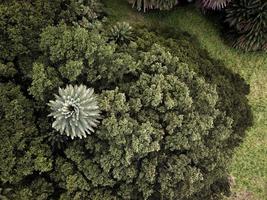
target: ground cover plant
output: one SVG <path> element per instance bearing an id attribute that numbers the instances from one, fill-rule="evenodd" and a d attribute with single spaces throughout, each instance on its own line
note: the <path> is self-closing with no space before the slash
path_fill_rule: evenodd
<path id="1" fill-rule="evenodd" d="M 124 1 L 115 1 L 111 0 L 107 2 L 108 6 L 106 6 L 110 16 L 112 16 L 112 20 L 126 20 L 140 24 L 148 24 L 158 26 L 162 24 L 166 25 L 175 29 L 179 28 L 191 34 L 196 36 L 202 48 L 205 48 L 212 57 L 222 60 L 228 68 L 240 74 L 251 85 L 251 90 L 248 96 L 249 102 L 252 107 L 254 115 L 254 125 L 247 133 L 247 137 L 241 147 L 236 152 L 232 164 L 228 166 L 234 179 L 233 191 L 237 193 L 236 198 L 242 196 L 246 199 L 260 200 L 266 198 L 266 183 L 267 179 L 266 156 L 266 132 L 267 128 L 266 124 L 267 116 L 267 86 L 266 82 L 267 72 L 267 58 L 266 53 L 262 52 L 252 53 L 245 53 L 234 49 L 227 45 L 221 36 L 220 23 L 215 20 L 208 20 L 199 10 L 194 7 L 178 7 L 177 9 L 167 13 L 159 12 L 148 13 L 144 15 L 136 12 Z M 120 9 L 120 12 L 115 11 Z"/>
<path id="2" fill-rule="evenodd" d="M 251 112 L 245 95 L 249 93 L 249 87 L 240 76 L 227 69 L 222 62 L 210 58 L 206 51 L 199 48 L 197 40 L 187 33 L 162 27 L 157 29 L 123 23 L 113 23 L 103 18 L 103 14 L 97 4 L 90 4 L 86 1 L 57 1 L 45 4 L 41 1 L 30 2 L 3 1 L 0 9 L 9 10 L 8 17 L 0 18 L 3 25 L 1 48 L 0 101 L 1 158 L 0 173 L 1 195 L 11 199 L 175 199 L 221 199 L 222 195 L 229 193 L 228 172 L 226 167 L 234 153 L 234 149 L 243 141 L 246 128 L 251 125 Z M 39 16 L 35 10 L 44 6 L 48 7 L 46 14 Z M 85 116 L 93 117 L 83 124 L 82 120 Z M 74 136 L 87 136 L 81 140 Z M 14 16 L 16 12 L 24 15 Z M 33 21 L 24 19 L 29 16 Z"/>

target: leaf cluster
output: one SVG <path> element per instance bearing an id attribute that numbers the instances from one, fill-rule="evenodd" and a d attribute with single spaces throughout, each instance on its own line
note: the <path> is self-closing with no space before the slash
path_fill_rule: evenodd
<path id="1" fill-rule="evenodd" d="M 173 8 L 174 6 L 178 4 L 179 0 L 128 0 L 129 3 L 132 4 L 132 7 L 136 7 L 138 11 L 144 10 L 142 11 L 145 12 L 148 10 L 154 9 L 165 10 L 169 10 Z"/>
<path id="2" fill-rule="evenodd" d="M 247 51 L 267 50 L 267 2 L 264 0 L 235 0 L 226 10 L 226 17 L 225 21 L 229 24 L 233 38 L 233 47 Z"/>
<path id="3" fill-rule="evenodd" d="M 233 0 L 199 0 L 199 1 L 201 8 L 205 10 L 205 9 L 220 10 L 224 9 L 228 4 L 228 3 L 232 1 Z"/>

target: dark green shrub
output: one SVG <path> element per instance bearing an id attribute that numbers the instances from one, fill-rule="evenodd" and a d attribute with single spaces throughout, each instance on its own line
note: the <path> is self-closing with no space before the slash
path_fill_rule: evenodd
<path id="1" fill-rule="evenodd" d="M 14 75 L 14 66 L 25 75 L 21 81 L 21 82 L 28 83 L 32 69 L 31 67 L 32 63 L 38 56 L 40 52 L 39 49 L 39 36 L 43 28 L 49 25 L 57 24 L 61 22 L 64 22 L 68 24 L 80 25 L 87 28 L 94 20 L 103 16 L 103 13 L 99 2 L 94 0 L 72 0 L 68 1 L 62 0 L 45 1 L 41 0 L 28 0 L 24 1 L 10 0 L 2 0 L 0 4 L 0 70 L 5 66 L 5 68 L 0 71 L 0 76 L 7 76 L 8 72 Z"/>
<path id="2" fill-rule="evenodd" d="M 205 50 L 199 49 L 199 44 L 197 40 L 193 37 L 176 29 L 169 27 L 160 27 L 158 26 L 152 30 L 157 32 L 157 35 L 153 34 L 149 34 L 146 29 L 144 34 L 149 36 L 144 39 L 146 46 L 152 45 L 154 40 L 156 39 L 158 43 L 168 47 L 172 54 L 177 55 L 183 62 L 188 63 L 189 66 L 195 70 L 199 75 L 204 76 L 206 81 L 217 86 L 217 91 L 219 95 L 220 101 L 219 106 L 221 110 L 226 110 L 227 114 L 231 116 L 234 120 L 234 133 L 232 136 L 231 140 L 229 140 L 230 146 L 240 144 L 244 137 L 245 129 L 251 125 L 252 117 L 250 109 L 247 108 L 248 100 L 242 96 L 249 93 L 249 87 L 239 75 L 235 74 L 230 70 L 224 66 L 224 64 L 220 61 L 209 58 L 208 54 Z M 240 112 L 244 112 L 244 115 L 240 115 Z M 162 35 L 165 37 L 158 37 Z M 180 45 L 176 46 L 178 42 Z M 238 110 L 236 108 L 238 104 Z"/>
<path id="3" fill-rule="evenodd" d="M 39 1 L 34 2 L 35 6 L 32 5 L 30 1 L 18 1 L 12 0 L 8 1 L 1 1 L 0 8 L 0 59 L 6 61 L 13 61 L 17 57 L 27 54 L 27 55 L 37 51 L 38 49 L 38 38 L 42 28 L 43 28 L 52 22 L 51 18 L 52 20 L 54 13 L 50 10 L 54 10 L 53 9 L 51 4 Z"/>
<path id="4" fill-rule="evenodd" d="M 55 0 L 61 4 L 59 14 L 56 18 L 57 21 L 62 21 L 69 24 L 78 25 L 82 26 L 86 28 L 90 25 L 91 22 L 103 16 L 102 5 L 99 0 Z"/>
<path id="5" fill-rule="evenodd" d="M 267 2 L 264 0 L 234 0 L 226 10 L 226 21 L 229 25 L 231 31 L 231 35 L 234 47 L 240 49 L 247 51 L 267 50 Z"/>
<path id="6" fill-rule="evenodd" d="M 28 176 L 33 174 L 35 171 L 44 172 L 50 171 L 52 168 L 51 152 L 49 146 L 41 143 L 40 135 L 36 126 L 34 123 L 35 119 L 33 112 L 33 104 L 21 92 L 19 87 L 11 83 L 0 83 L 0 125 L 1 135 L 0 140 L 1 144 L 0 153 L 0 157 L 2 161 L 0 164 L 0 182 L 17 184 Z"/>
<path id="7" fill-rule="evenodd" d="M 88 32 L 81 28 L 71 28 L 64 26 L 47 28 L 42 34 L 41 45 L 53 67 L 58 68 L 70 59 L 83 59 L 84 67 L 83 71 L 89 71 L 83 74 L 83 83 L 92 85 L 99 92 L 99 104 L 102 111 L 103 120 L 94 134 L 88 136 L 82 143 L 78 140 L 69 143 L 64 152 L 65 156 L 86 176 L 82 177 L 75 173 L 66 176 L 82 183 L 65 185 L 70 196 L 78 190 L 85 190 L 84 195 L 91 195 L 85 191 L 89 189 L 93 192 L 98 191 L 99 186 L 104 191 L 100 194 L 111 193 L 109 198 L 134 199 L 160 198 L 173 199 L 177 198 L 186 199 L 200 191 L 207 184 L 212 184 L 214 180 L 211 172 L 219 170 L 222 174 L 220 165 L 213 167 L 217 161 L 222 164 L 227 155 L 218 156 L 215 152 L 222 148 L 224 142 L 231 134 L 232 119 L 226 116 L 224 112 L 217 109 L 218 95 L 214 86 L 206 83 L 204 79 L 198 76 L 176 57 L 171 54 L 162 46 L 155 44 L 142 50 L 137 49 L 144 41 L 142 40 L 129 44 L 126 51 L 119 50 L 119 46 L 106 43 L 99 33 Z M 212 148 L 205 142 L 209 137 L 212 142 Z M 158 187 L 160 194 L 155 193 L 154 186 Z M 65 180 L 59 179 L 58 182 L 64 185 Z M 89 44 L 81 42 L 85 37 Z M 211 178 L 210 182 L 202 181 Z M 88 154 L 82 153 L 86 151 L 91 152 Z M 199 163 L 192 166 L 192 162 Z M 69 44 L 61 47 L 60 44 Z M 56 171 L 54 176 L 59 176 Z M 209 165 L 209 157 L 212 161 Z"/>

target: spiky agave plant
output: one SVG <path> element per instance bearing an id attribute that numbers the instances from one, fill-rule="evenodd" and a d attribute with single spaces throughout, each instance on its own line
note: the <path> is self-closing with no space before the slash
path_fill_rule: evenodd
<path id="1" fill-rule="evenodd" d="M 71 137 L 72 138 L 77 137 L 81 138 L 85 137 L 92 132 L 99 122 L 98 120 L 100 117 L 100 112 L 97 100 L 94 94 L 94 90 L 83 85 L 77 86 L 68 85 L 65 89 L 59 88 L 59 95 L 55 95 L 56 100 L 51 100 L 48 104 L 53 112 L 49 116 L 54 117 L 55 121 L 53 122 L 52 127 L 61 133 Z"/>
<path id="2" fill-rule="evenodd" d="M 132 31 L 132 27 L 126 22 L 118 22 L 113 26 L 112 26 L 109 32 L 109 38 L 114 41 L 118 44 L 122 44 L 129 43 L 132 39 L 132 35 L 133 35 Z"/>
<path id="3" fill-rule="evenodd" d="M 235 0 L 226 10 L 226 21 L 229 25 L 231 29 L 232 36 L 234 37 L 233 42 L 233 46 L 240 49 L 247 51 L 267 50 L 267 0 Z"/>
<path id="4" fill-rule="evenodd" d="M 202 8 L 203 9 L 221 10 L 222 9 L 226 7 L 231 0 L 200 0 L 200 5 Z"/>
<path id="5" fill-rule="evenodd" d="M 168 10 L 172 9 L 175 5 L 177 5 L 179 0 L 128 0 L 129 3 L 132 4 L 132 7 L 136 7 L 139 11 L 143 10 L 145 12 L 150 9 Z"/>

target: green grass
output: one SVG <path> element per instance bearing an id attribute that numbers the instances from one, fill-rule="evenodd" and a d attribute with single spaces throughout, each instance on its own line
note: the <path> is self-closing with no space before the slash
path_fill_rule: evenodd
<path id="1" fill-rule="evenodd" d="M 227 66 L 244 77 L 251 87 L 251 91 L 248 97 L 253 110 L 254 118 L 254 125 L 247 132 L 247 136 L 245 141 L 240 148 L 238 148 L 230 168 L 231 173 L 235 178 L 235 184 L 234 191 L 244 191 L 252 193 L 253 199 L 258 200 L 262 200 L 267 199 L 267 53 L 244 53 L 236 50 L 230 47 L 225 43 L 220 34 L 219 26 L 216 22 L 209 20 L 204 16 L 194 7 L 181 7 L 167 13 L 155 11 L 145 14 L 137 12 L 128 5 L 127 0 L 106 0 L 106 9 L 112 21 L 127 21 L 131 24 L 144 23 L 148 25 L 160 23 L 179 28 L 197 37 L 201 46 L 207 50 L 212 57 L 223 60 Z"/>

